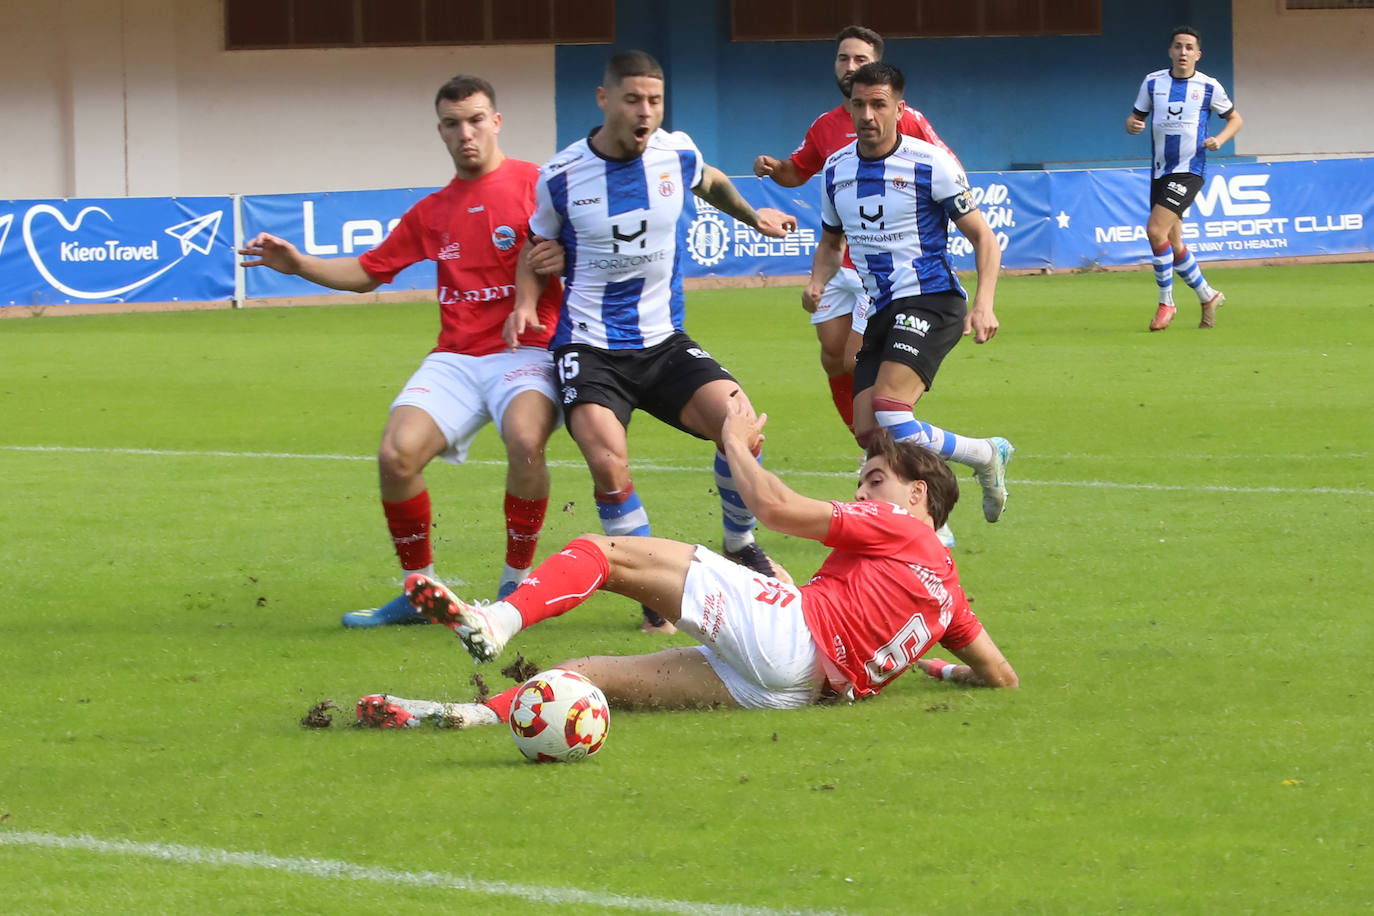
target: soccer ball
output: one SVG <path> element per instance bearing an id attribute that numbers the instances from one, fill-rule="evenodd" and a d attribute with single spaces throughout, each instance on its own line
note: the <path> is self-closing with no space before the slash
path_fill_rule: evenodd
<path id="1" fill-rule="evenodd" d="M 516 746 L 526 758 L 538 762 L 576 762 L 596 753 L 604 743 L 609 727 L 609 708 L 603 692 L 581 674 L 565 669 L 554 668 L 535 675 L 520 686 L 511 706 L 509 724 Z"/>

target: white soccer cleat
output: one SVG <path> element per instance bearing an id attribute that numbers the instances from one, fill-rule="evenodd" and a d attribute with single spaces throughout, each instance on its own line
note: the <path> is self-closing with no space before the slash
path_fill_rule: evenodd
<path id="1" fill-rule="evenodd" d="M 990 523 L 998 521 L 1004 511 L 1007 499 L 1006 480 L 1006 469 L 1016 451 L 1009 441 L 1001 437 L 993 437 L 987 440 L 993 449 L 994 455 L 993 461 L 987 466 L 976 471 L 974 475 L 983 490 L 982 506 L 985 518 Z"/>
<path id="2" fill-rule="evenodd" d="M 458 637 L 475 661 L 480 662 L 492 661 L 500 655 L 510 635 L 501 632 L 493 616 L 481 605 L 467 603 L 458 598 L 441 583 L 422 574 L 415 573 L 407 577 L 405 588 L 407 597 L 418 612 L 433 622 L 449 627 Z"/>
<path id="3" fill-rule="evenodd" d="M 1212 329 L 1215 325 L 1216 311 L 1225 301 L 1225 295 L 1219 291 L 1215 291 L 1213 296 L 1206 301 L 1201 303 L 1201 317 L 1199 329 Z"/>

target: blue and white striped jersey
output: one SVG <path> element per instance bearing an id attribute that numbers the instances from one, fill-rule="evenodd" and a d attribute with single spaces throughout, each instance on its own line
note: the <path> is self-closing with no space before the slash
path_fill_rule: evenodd
<path id="1" fill-rule="evenodd" d="M 642 156 L 625 162 L 603 158 L 585 138 L 569 146 L 542 167 L 536 189 L 536 208 L 528 223 L 533 234 L 560 241 L 565 249 L 564 299 L 550 348 L 578 342 L 606 349 L 642 349 L 661 342 L 683 327 L 684 303 L 678 225 L 692 189 L 702 181 L 704 166 L 701 154 L 687 133 L 656 130 Z"/>
<path id="2" fill-rule="evenodd" d="M 967 177 L 956 159 L 945 150 L 914 137 L 902 136 L 893 153 L 874 161 L 859 156 L 856 141 L 830 155 L 823 168 L 822 223 L 826 228 L 846 234 L 850 253 L 876 313 L 897 298 L 951 291 L 968 298 L 954 270 L 948 251 L 948 221 L 975 210 Z"/>
<path id="3" fill-rule="evenodd" d="M 1211 113 L 1224 117 L 1235 107 L 1217 79 L 1195 71 L 1192 77 L 1185 79 L 1174 78 L 1168 68 L 1147 74 L 1141 86 L 1133 109 L 1143 116 L 1148 115 L 1151 127 L 1153 178 L 1169 174 L 1190 172 L 1202 176 L 1205 172 L 1205 150 L 1203 143 L 1207 136 L 1208 121 Z"/>

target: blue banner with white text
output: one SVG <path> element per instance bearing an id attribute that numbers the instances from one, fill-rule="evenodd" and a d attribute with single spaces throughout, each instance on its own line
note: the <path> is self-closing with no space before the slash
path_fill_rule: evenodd
<path id="1" fill-rule="evenodd" d="M 292 242 L 303 253 L 326 258 L 356 256 L 378 245 L 411 206 L 438 188 L 403 189 L 245 196 L 242 200 L 243 237 L 245 241 L 264 231 Z M 245 298 L 273 298 L 325 294 L 331 292 L 297 276 L 282 275 L 262 266 L 245 271 Z M 437 284 L 434 262 L 423 261 L 399 273 L 386 288 L 393 290 L 434 290 Z"/>
<path id="2" fill-rule="evenodd" d="M 234 199 L 227 197 L 0 201 L 0 306 L 120 302 L 209 302 L 235 299 Z M 1327 160 L 1213 165 L 1183 222 L 1183 238 L 1200 261 L 1374 252 L 1374 159 Z M 1002 250 L 1004 268 L 1069 270 L 1149 264 L 1150 253 L 1143 226 L 1148 215 L 1149 174 L 1143 168 L 969 173 L 973 193 Z M 798 230 L 784 239 L 770 239 L 699 200 L 682 221 L 682 264 L 686 277 L 807 276 L 820 231 L 820 178 L 792 190 L 749 176 L 732 179 L 753 207 L 771 206 L 798 217 Z M 238 202 L 244 240 L 263 230 L 287 239 L 305 253 L 325 257 L 356 256 L 380 243 L 409 208 L 435 188 L 245 196 Z M 244 272 L 243 298 L 271 299 L 331 293 L 299 277 L 255 267 Z M 402 272 L 387 288 L 430 293 L 435 287 L 435 265 L 424 261 Z M 957 269 L 974 268 L 969 242 L 950 226 L 950 250 Z"/>
<path id="3" fill-rule="evenodd" d="M 234 294 L 233 237 L 233 199 L 228 197 L 57 199 L 0 202 L 0 305 L 45 305 L 108 302 L 194 302 L 230 300 Z"/>

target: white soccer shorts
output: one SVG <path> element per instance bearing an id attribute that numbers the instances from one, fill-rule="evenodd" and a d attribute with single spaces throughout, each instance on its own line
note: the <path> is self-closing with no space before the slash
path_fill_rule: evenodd
<path id="1" fill-rule="evenodd" d="M 530 390 L 538 391 L 556 406 L 558 426 L 563 422 L 556 395 L 553 361 L 549 350 L 523 346 L 512 353 L 507 351 L 481 356 L 439 352 L 429 354 L 391 405 L 392 410 L 399 406 L 416 406 L 430 415 L 447 440 L 449 448 L 439 456 L 455 465 L 464 462 L 475 435 L 489 422 L 494 422 L 499 433 L 506 410 L 517 395 Z"/>
<path id="2" fill-rule="evenodd" d="M 869 298 L 857 271 L 853 268 L 842 267 L 824 289 L 816 310 L 810 317 L 811 324 L 819 324 L 838 317 L 864 312 Z"/>
<path id="3" fill-rule="evenodd" d="M 801 592 L 794 586 L 763 576 L 698 545 L 684 585 L 683 603 L 678 627 L 702 644 L 700 649 L 733 698 L 744 708 L 790 709 L 810 705 L 820 695 L 825 679 L 820 653 L 803 618 Z"/>

